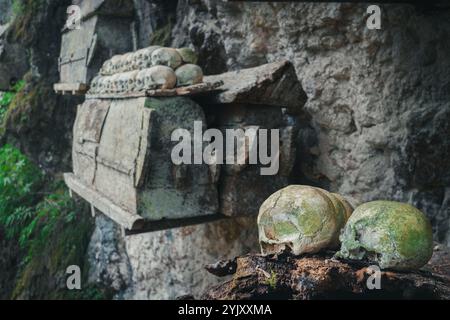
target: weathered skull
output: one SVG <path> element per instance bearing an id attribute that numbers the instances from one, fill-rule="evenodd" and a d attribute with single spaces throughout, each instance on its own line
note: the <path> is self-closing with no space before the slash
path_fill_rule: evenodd
<path id="1" fill-rule="evenodd" d="M 128 92 L 128 73 L 122 73 L 119 75 L 118 82 L 118 87 L 117 89 L 119 93 L 124 93 Z"/>
<path id="2" fill-rule="evenodd" d="M 341 250 L 337 253 L 338 257 L 362 260 L 367 260 L 372 263 L 377 263 L 382 269 L 387 268 L 399 270 L 411 270 L 418 269 L 426 264 L 432 256 L 433 250 L 433 242 L 432 231 L 430 223 L 422 212 L 408 204 L 390 201 L 374 201 L 358 206 L 348 221 L 340 238 L 342 243 Z"/>
<path id="3" fill-rule="evenodd" d="M 96 93 L 99 94 L 103 93 L 104 87 L 104 77 L 100 77 L 98 80 L 98 83 Z"/>
<path id="4" fill-rule="evenodd" d="M 120 57 L 120 60 L 118 60 L 116 69 L 115 73 L 121 73 L 126 72 L 127 64 L 129 60 L 128 61 L 128 57 L 132 54 L 130 53 L 126 53 Z"/>
<path id="5" fill-rule="evenodd" d="M 203 82 L 203 73 L 202 68 L 198 66 L 193 64 L 187 64 L 180 67 L 176 70 L 177 82 L 177 86 L 187 86 L 197 84 Z"/>
<path id="6" fill-rule="evenodd" d="M 120 92 L 119 91 L 119 79 L 121 74 L 114 74 L 111 78 L 112 84 L 112 88 L 111 92 L 114 93 Z"/>
<path id="7" fill-rule="evenodd" d="M 144 85 L 146 90 L 159 89 L 173 89 L 176 85 L 176 77 L 175 73 L 171 68 L 164 66 L 154 66 L 156 67 L 149 68 L 145 74 L 144 81 Z"/>
<path id="8" fill-rule="evenodd" d="M 114 82 L 113 81 L 113 76 L 106 76 L 105 79 L 105 93 L 112 93 L 113 91 Z"/>
<path id="9" fill-rule="evenodd" d="M 151 58 L 153 67 L 154 66 L 159 66 L 157 65 L 167 66 L 173 69 L 175 69 L 179 67 L 182 63 L 182 59 L 180 55 L 177 51 L 176 49 L 170 48 L 160 48 L 155 50 L 154 50 Z"/>
<path id="10" fill-rule="evenodd" d="M 183 63 L 190 64 L 197 64 L 198 58 L 198 57 L 194 50 L 193 50 L 189 48 L 181 48 L 176 50 L 178 51 L 178 52 L 182 58 Z"/>
<path id="11" fill-rule="evenodd" d="M 261 207 L 258 218 L 259 239 L 263 254 L 276 253 L 288 248 L 296 255 L 307 253 L 314 253 L 327 248 L 334 248 L 337 244 L 339 235 L 346 222 L 347 213 L 345 207 L 337 197 L 323 189 L 306 186 L 292 185 L 275 193 L 266 200 Z"/>
<path id="12" fill-rule="evenodd" d="M 107 74 L 104 75 L 111 75 L 116 73 L 119 72 L 119 69 L 122 57 L 121 55 L 115 55 L 109 60 L 110 62 L 110 68 Z"/>
<path id="13" fill-rule="evenodd" d="M 134 70 L 135 60 L 135 54 L 134 52 L 132 53 L 127 53 L 126 56 L 125 61 L 125 65 L 122 72 L 128 72 Z"/>
<path id="14" fill-rule="evenodd" d="M 141 60 L 139 65 L 139 69 L 143 69 L 150 68 L 152 65 L 152 55 L 154 51 L 162 47 L 159 46 L 152 46 L 142 49 L 143 55 L 142 60 Z"/>
<path id="15" fill-rule="evenodd" d="M 144 57 L 144 53 L 145 49 L 140 49 L 132 54 L 133 58 L 132 70 L 139 70 L 144 68 L 142 68 Z"/>
<path id="16" fill-rule="evenodd" d="M 139 71 L 136 76 L 135 84 L 135 88 L 134 88 L 136 92 L 140 92 L 144 90 L 145 88 L 145 77 L 148 69 L 144 69 L 144 70 Z"/>
<path id="17" fill-rule="evenodd" d="M 103 77 L 102 77 L 100 84 L 101 84 L 101 89 L 100 93 L 103 94 L 107 93 L 108 91 L 108 81 L 109 77 L 107 76 Z"/>
<path id="18" fill-rule="evenodd" d="M 102 67 L 100 71 L 100 74 L 103 75 L 111 75 L 113 72 L 113 63 L 111 59 L 106 61 L 105 62 Z"/>
<path id="19" fill-rule="evenodd" d="M 136 71 L 132 71 L 128 73 L 127 72 L 128 81 L 127 86 L 128 92 L 133 92 L 135 91 L 136 83 L 136 79 L 139 72 L 138 70 L 134 70 Z"/>
<path id="20" fill-rule="evenodd" d="M 100 80 L 102 77 L 99 75 L 98 74 L 91 82 L 89 92 L 91 94 L 97 94 L 99 92 L 99 88 Z"/>

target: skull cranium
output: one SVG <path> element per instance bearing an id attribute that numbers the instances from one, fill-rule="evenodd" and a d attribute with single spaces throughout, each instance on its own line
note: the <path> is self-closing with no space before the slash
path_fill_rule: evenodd
<path id="1" fill-rule="evenodd" d="M 141 69 L 150 68 L 152 65 L 152 55 L 154 51 L 161 48 L 160 46 L 151 46 L 141 50 L 142 52 L 142 59 L 140 60 L 139 69 Z"/>
<path id="2" fill-rule="evenodd" d="M 146 70 L 144 78 L 144 83 L 145 89 L 171 89 L 175 87 L 177 81 L 175 73 L 171 68 L 164 66 L 155 66 Z"/>
<path id="3" fill-rule="evenodd" d="M 144 90 L 145 86 L 145 77 L 147 70 L 148 69 L 144 69 L 144 70 L 139 71 L 136 76 L 135 83 L 135 91 L 140 92 Z"/>
<path id="4" fill-rule="evenodd" d="M 101 78 L 101 76 L 99 75 L 95 77 L 91 82 L 89 93 L 94 94 L 98 93 L 99 87 L 99 82 Z"/>
<path id="5" fill-rule="evenodd" d="M 127 84 L 128 92 L 132 92 L 135 91 L 136 83 L 136 79 L 139 72 L 138 70 L 135 70 L 128 73 L 127 72 L 128 82 Z"/>
<path id="6" fill-rule="evenodd" d="M 163 66 L 167 66 L 173 69 L 175 69 L 181 65 L 182 63 L 182 58 L 180 54 L 178 53 L 176 49 L 170 48 L 159 48 L 155 50 L 154 50 L 151 57 L 153 66 L 161 65 Z"/>

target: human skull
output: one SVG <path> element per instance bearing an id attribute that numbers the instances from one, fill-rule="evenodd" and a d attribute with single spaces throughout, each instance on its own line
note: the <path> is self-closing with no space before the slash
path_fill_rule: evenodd
<path id="1" fill-rule="evenodd" d="M 194 50 L 193 50 L 189 48 L 179 48 L 181 49 L 176 49 L 182 58 L 182 61 L 187 64 L 197 64 L 198 58 L 198 57 Z"/>
<path id="2" fill-rule="evenodd" d="M 118 85 L 117 92 L 120 93 L 124 93 L 128 92 L 128 73 L 121 73 L 118 78 Z"/>
<path id="3" fill-rule="evenodd" d="M 134 88 L 136 92 L 140 92 L 144 90 L 145 88 L 145 77 L 148 69 L 144 69 L 144 70 L 139 71 L 136 76 L 135 84 L 135 88 Z"/>
<path id="4" fill-rule="evenodd" d="M 130 53 L 125 53 L 127 54 L 121 55 L 116 64 L 116 68 L 115 73 L 121 73 L 126 72 L 127 65 L 128 59 L 128 55 L 129 57 Z"/>
<path id="5" fill-rule="evenodd" d="M 99 91 L 99 84 L 101 78 L 103 78 L 99 75 L 98 74 L 91 82 L 91 83 L 89 91 L 90 94 L 97 94 Z"/>
<path id="6" fill-rule="evenodd" d="M 164 66 L 154 66 L 154 67 L 147 69 L 144 78 L 144 86 L 146 90 L 157 89 L 173 89 L 176 85 L 176 77 L 175 73 L 171 68 Z"/>
<path id="7" fill-rule="evenodd" d="M 142 62 L 144 59 L 144 49 L 140 49 L 132 54 L 133 60 L 133 69 L 131 70 L 138 70 L 143 69 L 142 66 L 143 63 Z"/>
<path id="8" fill-rule="evenodd" d="M 376 263 L 383 269 L 387 268 L 406 271 L 418 269 L 426 264 L 432 256 L 433 250 L 433 242 L 432 231 L 430 223 L 423 213 L 409 204 L 390 201 L 374 201 L 358 206 L 346 225 L 343 233 L 340 238 L 342 243 L 341 250 L 335 255 L 338 257 L 359 260 L 366 260 L 372 263 Z"/>
<path id="9" fill-rule="evenodd" d="M 142 49 L 143 53 L 143 58 L 142 62 L 140 66 L 140 69 L 150 68 L 152 65 L 152 55 L 154 51 L 161 48 L 161 46 L 152 46 Z"/>
<path id="10" fill-rule="evenodd" d="M 127 72 L 128 81 L 127 86 L 128 92 L 133 92 L 135 91 L 136 83 L 136 79 L 139 72 L 138 70 L 135 70 L 128 73 Z"/>
<path id="11" fill-rule="evenodd" d="M 153 66 L 157 66 L 159 65 L 163 66 L 167 66 L 173 69 L 175 69 L 179 67 L 182 63 L 182 58 L 176 49 L 170 48 L 159 48 L 155 50 L 154 50 L 151 57 L 152 63 Z"/>
<path id="12" fill-rule="evenodd" d="M 127 53 L 125 56 L 125 64 L 123 68 L 122 72 L 128 72 L 134 70 L 135 62 L 135 52 L 131 52 L 133 53 Z"/>
<path id="13" fill-rule="evenodd" d="M 113 73 L 113 63 L 111 59 L 106 61 L 105 61 L 100 71 L 100 74 L 103 75 L 109 75 Z"/>
<path id="14" fill-rule="evenodd" d="M 106 86 L 105 93 L 113 93 L 114 87 L 113 76 L 107 76 L 105 80 L 106 82 Z"/>
<path id="15" fill-rule="evenodd" d="M 159 46 L 152 46 L 147 48 L 141 49 L 137 51 L 133 54 L 134 60 L 134 70 L 141 70 L 152 67 L 151 66 L 151 56 L 153 52 L 154 51 L 159 48 L 161 47 Z"/>
<path id="16" fill-rule="evenodd" d="M 119 69 L 122 57 L 121 55 L 114 55 L 109 61 L 111 62 L 107 65 L 109 65 L 109 69 L 107 69 L 107 73 L 104 74 L 106 75 L 111 75 L 116 73 L 119 72 Z M 106 65 L 106 62 L 105 63 Z"/>
<path id="17" fill-rule="evenodd" d="M 116 93 L 119 92 L 119 79 L 121 74 L 114 74 L 111 78 L 112 85 L 112 89 L 111 91 L 112 93 Z"/>
<path id="18" fill-rule="evenodd" d="M 202 68 L 198 66 L 193 64 L 187 64 L 178 68 L 175 73 L 176 73 L 177 79 L 177 86 L 185 86 L 194 85 L 203 82 L 203 73 Z"/>
<path id="19" fill-rule="evenodd" d="M 346 223 L 346 215 L 345 208 L 335 196 L 325 190 L 313 187 L 297 185 L 292 185 L 276 192 L 267 199 L 260 208 L 258 219 L 259 239 L 263 254 L 276 253 L 289 248 L 293 254 L 314 253 L 324 249 L 330 249 L 336 247 L 340 232 Z"/>
<path id="20" fill-rule="evenodd" d="M 108 86 L 109 76 L 106 76 L 102 78 L 101 83 L 101 92 L 99 93 L 104 94 L 108 93 Z"/>

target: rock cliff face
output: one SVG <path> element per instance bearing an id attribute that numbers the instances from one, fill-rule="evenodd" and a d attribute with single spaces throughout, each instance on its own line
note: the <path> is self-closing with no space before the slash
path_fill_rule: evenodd
<path id="1" fill-rule="evenodd" d="M 442 241 L 449 241 L 448 234 L 450 164 L 446 158 L 450 150 L 449 137 L 450 101 L 450 65 L 448 40 L 450 36 L 449 11 L 409 6 L 382 6 L 382 30 L 370 30 L 365 27 L 367 5 L 343 4 L 233 4 L 214 1 L 203 1 L 193 7 L 181 0 L 178 7 L 178 21 L 173 33 L 176 45 L 193 43 L 203 52 L 213 47 L 221 51 L 228 68 L 234 69 L 256 65 L 281 59 L 293 61 L 309 99 L 305 110 L 311 117 L 300 133 L 302 143 L 299 154 L 300 158 L 296 182 L 306 181 L 352 196 L 360 201 L 384 198 L 410 202 L 427 212 L 434 223 L 436 238 Z"/>
<path id="2" fill-rule="evenodd" d="M 366 29 L 367 5 L 320 3 L 231 3 L 209 0 L 150 1 L 135 0 L 135 21 L 138 32 L 137 48 L 156 43 L 178 47 L 192 45 L 199 53 L 199 63 L 209 75 L 284 59 L 293 63 L 308 95 L 308 102 L 298 120 L 300 124 L 298 158 L 292 183 L 312 184 L 353 197 L 357 202 L 378 199 L 389 199 L 410 202 L 426 213 L 432 221 L 435 239 L 450 246 L 450 162 L 448 158 L 450 151 L 450 8 L 417 7 L 406 5 L 382 5 L 382 30 Z M 89 249 L 91 281 L 104 283 L 116 290 L 116 298 L 173 298 L 186 294 L 198 295 L 208 286 L 217 281 L 202 268 L 218 259 L 228 259 L 241 254 L 258 251 L 255 219 L 251 218 L 224 221 L 184 228 L 134 236 L 124 237 L 113 223 L 99 216 Z M 20 133 L 11 121 L 5 134 L 43 166 L 57 171 L 70 165 L 70 137 L 76 102 L 51 96 L 59 108 L 51 108 L 43 119 L 40 108 Z M 60 25 L 45 18 L 55 12 L 66 12 L 63 3 L 58 7 L 53 0 L 41 8 L 29 32 L 48 33 L 44 40 L 30 43 L 19 41 L 32 49 L 28 62 L 34 75 L 38 74 L 51 84 L 57 80 L 56 62 L 58 51 Z M 5 22 L 4 12 L 10 8 L 12 1 L 0 1 L 0 24 Z M 43 153 L 37 139 L 49 146 L 47 153 Z M 58 136 L 50 123 L 58 123 Z M 46 38 L 49 50 L 44 49 Z M 50 105 L 41 100 L 41 106 Z"/>

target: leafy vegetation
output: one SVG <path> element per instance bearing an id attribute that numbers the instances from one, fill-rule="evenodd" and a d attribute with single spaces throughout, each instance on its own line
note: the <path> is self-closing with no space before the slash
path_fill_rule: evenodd
<path id="1" fill-rule="evenodd" d="M 29 215 L 29 207 L 34 203 L 38 189 L 42 184 L 43 179 L 42 174 L 38 168 L 16 149 L 6 144 L 0 151 L 0 224 L 11 227 L 7 229 L 7 235 L 11 238 L 18 235 L 19 230 Z"/>
<path id="2" fill-rule="evenodd" d="M 44 0 L 14 0 L 12 5 L 13 11 L 12 29 L 13 31 L 11 34 L 14 40 L 21 40 L 25 43 L 29 43 L 33 40 L 31 35 L 33 34 L 29 30 L 33 20 L 38 19 L 37 14 L 43 6 L 45 2 Z"/>
<path id="3" fill-rule="evenodd" d="M 22 90 L 25 86 L 25 81 L 21 80 L 22 81 L 19 81 L 12 87 L 10 91 L 5 92 L 1 97 L 0 102 L 0 121 L 3 119 L 9 106 L 18 92 Z"/>
<path id="4" fill-rule="evenodd" d="M 158 29 L 153 32 L 150 38 L 150 45 L 169 46 L 170 44 L 172 28 L 172 23 L 170 20 L 166 25 Z"/>
<path id="5" fill-rule="evenodd" d="M 88 283 L 87 275 L 88 265 L 86 255 L 88 245 L 93 229 L 93 221 L 89 214 L 88 206 L 83 203 L 76 203 L 69 195 L 67 189 L 62 181 L 52 181 L 42 173 L 40 169 L 18 150 L 10 145 L 6 145 L 0 148 L 0 228 L 4 228 L 7 241 L 17 241 L 20 249 L 20 267 L 18 272 L 14 290 L 11 294 L 11 298 L 52 299 L 104 299 L 111 298 L 112 292 Z M 70 291 L 65 288 L 66 268 L 71 265 L 79 265 L 83 271 L 83 289 L 79 291 Z"/>

